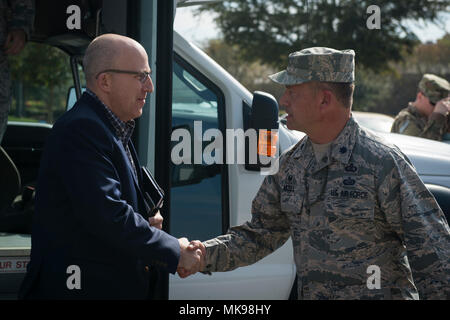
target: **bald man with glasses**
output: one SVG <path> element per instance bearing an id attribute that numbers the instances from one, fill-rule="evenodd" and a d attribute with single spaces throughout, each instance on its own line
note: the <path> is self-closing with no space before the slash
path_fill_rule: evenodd
<path id="1" fill-rule="evenodd" d="M 188 271 L 199 267 L 201 251 L 189 249 L 187 238 L 177 239 L 161 230 L 163 220 L 159 212 L 154 217 L 148 218 L 148 206 L 142 192 L 142 172 L 131 138 L 135 125 L 134 119 L 141 117 L 146 97 L 155 90 L 150 76 L 151 72 L 145 50 L 139 43 L 129 38 L 112 34 L 108 34 L 95 38 L 87 48 L 83 62 L 86 79 L 87 89 L 75 106 L 56 122 L 48 139 L 42 160 L 38 179 L 36 199 L 36 211 L 33 225 L 31 259 L 18 297 L 25 299 L 144 299 L 155 297 L 151 283 L 153 270 L 174 273 L 181 268 Z"/>

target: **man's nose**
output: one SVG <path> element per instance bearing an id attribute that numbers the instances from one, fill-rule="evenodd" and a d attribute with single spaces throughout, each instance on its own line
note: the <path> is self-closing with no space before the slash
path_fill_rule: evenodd
<path id="1" fill-rule="evenodd" d="M 279 104 L 280 108 L 284 108 L 285 109 L 288 104 L 288 99 L 286 97 L 286 93 L 285 93 L 280 97 L 279 102 Z"/>
<path id="2" fill-rule="evenodd" d="M 144 90 L 147 92 L 152 93 L 154 89 L 154 86 L 151 78 L 149 74 L 148 77 L 144 83 Z"/>

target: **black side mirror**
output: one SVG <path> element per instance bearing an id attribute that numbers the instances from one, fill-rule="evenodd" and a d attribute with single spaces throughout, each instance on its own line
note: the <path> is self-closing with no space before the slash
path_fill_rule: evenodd
<path id="1" fill-rule="evenodd" d="M 267 168 L 271 165 L 270 160 L 277 156 L 278 150 L 278 143 L 279 114 L 278 116 L 279 108 L 276 99 L 271 95 L 267 93 L 259 91 L 255 91 L 253 96 L 252 107 L 250 111 L 247 130 L 252 129 L 256 131 L 257 140 L 255 146 L 253 142 L 246 139 L 245 151 L 246 153 L 245 157 L 246 161 L 245 168 L 251 171 L 261 171 L 262 168 Z"/>

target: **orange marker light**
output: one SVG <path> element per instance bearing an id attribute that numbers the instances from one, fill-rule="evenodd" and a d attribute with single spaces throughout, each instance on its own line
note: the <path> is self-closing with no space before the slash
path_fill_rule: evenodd
<path id="1" fill-rule="evenodd" d="M 275 156 L 277 152 L 278 132 L 276 131 L 269 131 L 265 129 L 261 129 L 263 130 L 259 130 L 258 149 L 257 147 L 258 156 L 259 155 L 270 157 L 275 157 Z"/>

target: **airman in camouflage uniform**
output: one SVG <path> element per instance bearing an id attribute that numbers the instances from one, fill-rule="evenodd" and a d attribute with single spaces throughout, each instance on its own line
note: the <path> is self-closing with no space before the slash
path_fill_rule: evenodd
<path id="1" fill-rule="evenodd" d="M 362 129 L 350 115 L 351 102 L 347 117 L 343 119 L 344 127 L 331 142 L 326 152 L 318 160 L 309 134 L 291 149 L 281 155 L 279 171 L 273 175 L 267 176 L 252 203 L 252 220 L 241 225 L 233 227 L 226 234 L 204 242 L 194 241 L 191 246 L 202 248 L 205 256 L 202 272 L 226 271 L 252 264 L 274 251 L 292 237 L 297 274 L 299 299 L 450 299 L 450 230 L 443 213 L 433 197 L 423 184 L 412 164 L 398 148 L 374 134 Z M 272 80 L 286 85 L 287 92 L 292 85 L 313 81 L 324 82 L 354 82 L 354 50 L 339 51 L 327 48 L 313 48 L 290 54 L 287 70 L 271 76 Z M 370 266 L 377 266 L 380 272 L 379 287 L 372 285 Z"/>
<path id="2" fill-rule="evenodd" d="M 16 54 L 20 52 L 26 40 L 30 38 L 30 33 L 32 28 L 34 17 L 34 4 L 32 0 L 0 0 L 0 144 L 6 128 L 11 101 L 11 81 L 9 68 L 7 60 L 7 55 L 12 54 Z"/>
<path id="3" fill-rule="evenodd" d="M 416 101 L 409 103 L 408 107 L 400 111 L 392 125 L 391 132 L 421 137 L 441 141 L 449 129 L 449 123 L 450 99 L 448 98 L 450 90 L 450 85 L 447 80 L 431 74 L 425 74 L 419 84 L 419 93 L 417 94 Z"/>

